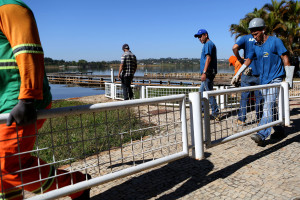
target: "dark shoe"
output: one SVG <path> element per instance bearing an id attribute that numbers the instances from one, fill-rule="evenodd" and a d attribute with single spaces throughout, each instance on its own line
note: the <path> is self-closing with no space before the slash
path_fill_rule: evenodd
<path id="1" fill-rule="evenodd" d="M 84 190 L 84 192 L 78 197 L 72 200 L 90 200 L 90 190 L 91 188 Z M 91 175 L 87 174 L 85 175 L 87 175 L 87 179 L 90 180 L 91 179 Z"/>
<path id="2" fill-rule="evenodd" d="M 252 140 L 256 142 L 258 146 L 263 146 L 264 142 L 261 137 L 257 134 L 253 134 L 251 137 Z"/>

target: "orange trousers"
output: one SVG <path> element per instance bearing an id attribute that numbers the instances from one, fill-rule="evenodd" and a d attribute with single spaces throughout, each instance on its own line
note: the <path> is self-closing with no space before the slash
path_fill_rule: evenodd
<path id="1" fill-rule="evenodd" d="M 41 128 L 45 120 L 37 120 L 36 124 L 25 126 L 18 126 L 14 123 L 9 127 L 4 124 L 0 124 L 0 164 L 1 170 L 0 179 L 1 177 L 0 186 L 0 199 L 18 200 L 23 198 L 23 189 L 38 194 L 42 192 L 40 191 L 46 192 L 69 185 L 86 180 L 86 176 L 78 171 L 71 174 L 64 170 L 56 169 L 50 165 L 44 165 L 47 163 L 41 159 L 31 155 L 30 151 L 33 149 L 35 143 L 37 131 Z M 69 196 L 73 199 L 81 195 L 84 191 L 80 191 Z M 45 180 L 41 180 L 55 175 L 64 174 L 55 178 L 50 178 Z M 46 108 L 50 109 L 51 105 Z M 31 168 L 33 169 L 26 170 L 26 169 Z"/>

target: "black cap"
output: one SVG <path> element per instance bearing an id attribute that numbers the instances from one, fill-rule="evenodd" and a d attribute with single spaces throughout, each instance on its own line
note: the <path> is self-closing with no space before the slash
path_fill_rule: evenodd
<path id="1" fill-rule="evenodd" d="M 129 45 L 128 44 L 124 44 L 122 47 L 122 50 L 127 49 L 129 49 Z"/>

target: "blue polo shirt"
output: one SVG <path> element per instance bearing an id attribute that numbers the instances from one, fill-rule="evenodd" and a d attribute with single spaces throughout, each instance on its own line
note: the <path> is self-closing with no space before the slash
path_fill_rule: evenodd
<path id="1" fill-rule="evenodd" d="M 251 34 L 247 35 L 246 35 L 240 38 L 236 43 L 239 47 L 239 48 L 244 50 L 244 57 L 245 59 L 248 58 L 249 52 L 254 48 L 255 40 Z M 258 66 L 257 68 L 257 59 L 258 58 L 254 57 L 250 65 L 248 66 L 252 68 L 252 75 L 260 75 L 259 68 Z"/>
<path id="2" fill-rule="evenodd" d="M 206 58 L 207 60 L 206 56 L 209 55 L 211 56 L 211 60 L 210 65 L 209 65 L 206 73 L 209 74 L 217 74 L 217 52 L 216 47 L 212 41 L 210 40 L 206 42 L 203 47 L 202 50 L 200 62 L 200 72 L 202 75 L 205 66 Z"/>
<path id="3" fill-rule="evenodd" d="M 278 38 L 273 36 L 269 36 L 267 40 L 264 44 L 261 45 L 255 44 L 253 49 L 249 54 L 249 59 L 250 57 L 251 61 L 256 54 L 257 60 L 258 65 L 259 63 L 261 73 L 260 78 L 261 84 L 267 84 L 269 83 L 276 78 L 282 77 L 285 74 L 283 61 L 282 60 L 280 56 L 285 53 L 287 52 L 287 50 L 284 45 L 282 41 Z"/>

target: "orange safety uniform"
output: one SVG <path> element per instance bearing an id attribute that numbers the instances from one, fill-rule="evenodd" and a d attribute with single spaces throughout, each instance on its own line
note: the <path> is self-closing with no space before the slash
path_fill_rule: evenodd
<path id="1" fill-rule="evenodd" d="M 45 74 L 43 48 L 42 49 L 36 24 L 32 11 L 20 0 L 0 0 L 0 113 L 9 113 L 18 102 L 18 99 L 35 99 L 35 105 L 37 109 L 50 109 L 52 96 L 51 98 L 50 88 Z M 55 169 L 51 164 L 48 164 L 41 159 L 31 155 L 30 151 L 33 149 L 38 131 L 46 120 L 37 120 L 36 124 L 25 126 L 17 126 L 14 122 L 10 127 L 3 124 L 0 125 L 0 164 L 1 170 L 0 179 L 0 199 L 18 200 L 23 198 L 23 189 L 37 194 L 66 186 L 75 183 L 86 180 L 86 176 L 78 171 L 71 174 L 64 170 Z M 69 196 L 72 198 L 76 198 L 84 192 L 80 191 Z M 65 174 L 54 178 L 54 175 Z"/>
<path id="2" fill-rule="evenodd" d="M 235 67 L 235 71 L 234 75 L 236 75 L 236 74 L 242 65 L 238 60 L 236 56 L 231 56 L 229 59 L 229 66 L 234 66 Z"/>

